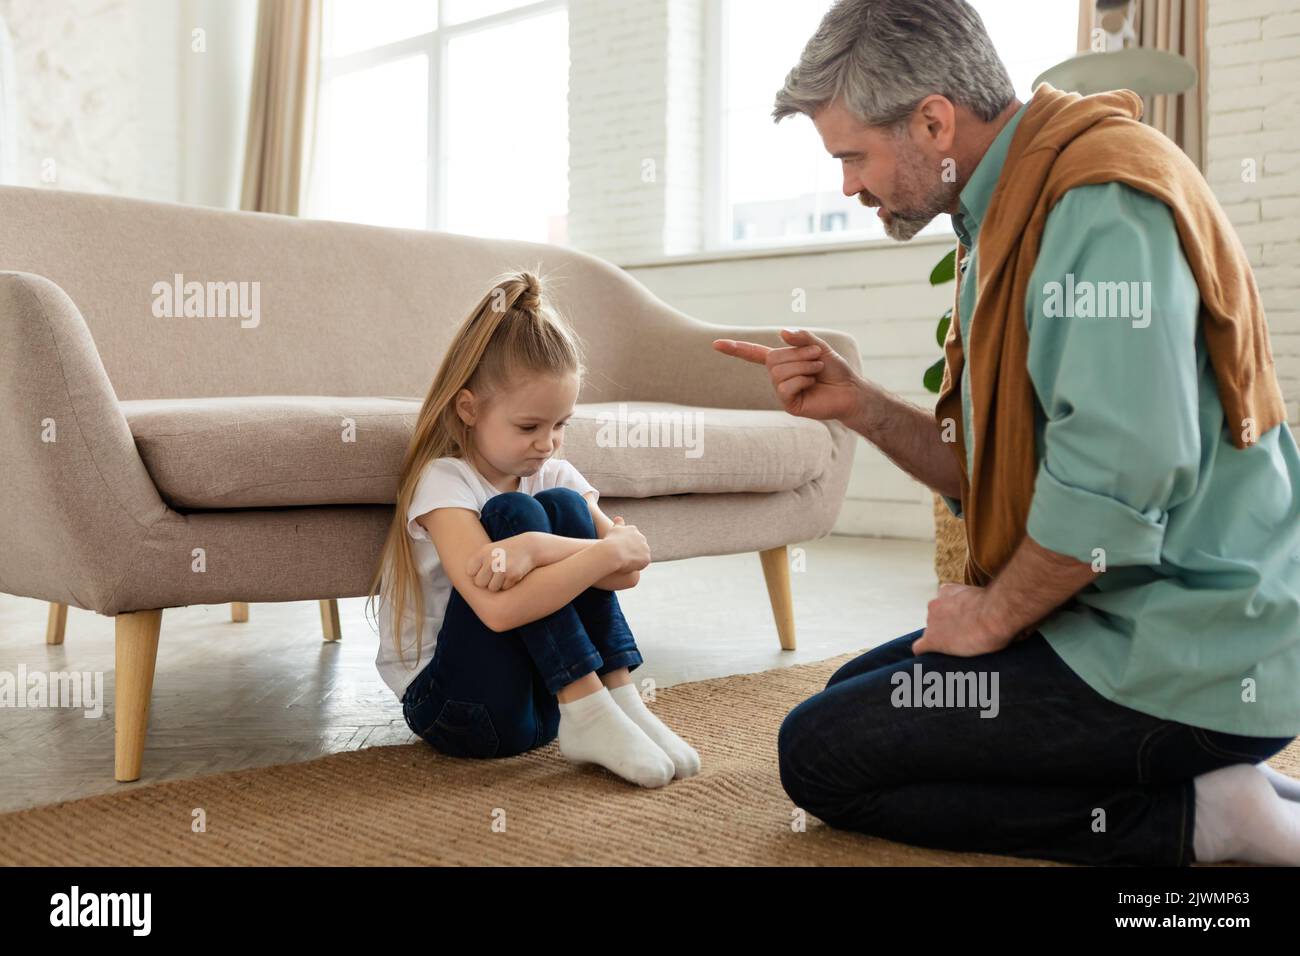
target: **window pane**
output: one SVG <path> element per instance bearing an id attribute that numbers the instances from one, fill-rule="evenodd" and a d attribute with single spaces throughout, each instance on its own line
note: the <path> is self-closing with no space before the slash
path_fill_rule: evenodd
<path id="1" fill-rule="evenodd" d="M 336 77 L 322 85 L 311 207 L 313 216 L 396 227 L 425 228 L 427 224 L 427 57 L 421 54 Z"/>
<path id="2" fill-rule="evenodd" d="M 771 121 L 769 105 L 733 111 L 727 118 L 728 160 L 726 173 L 732 210 L 730 232 L 732 239 L 754 239 L 803 238 L 822 231 L 856 231 L 859 237 L 885 236 L 874 211 L 842 195 L 839 163 L 828 156 L 809 118 L 797 116 L 778 125 Z"/>
<path id="3" fill-rule="evenodd" d="M 774 97 L 833 0 L 725 0 L 723 41 L 726 50 L 721 119 L 726 145 L 725 190 L 729 212 L 722 240 L 798 238 L 834 232 L 838 238 L 873 238 L 886 236 L 876 212 L 843 195 L 840 163 L 829 157 L 809 117 L 795 116 L 774 125 L 769 117 Z M 1031 6 L 1004 0 L 974 0 L 974 4 L 1007 68 L 1020 100 L 1028 101 L 1030 81 L 1043 69 L 1074 54 L 1077 40 L 1078 0 L 1040 0 Z M 921 234 L 943 233 L 952 230 L 948 215 L 940 215 Z"/>
<path id="4" fill-rule="evenodd" d="M 433 31 L 437 26 L 437 0 L 325 0 L 322 43 L 323 55 L 327 57 L 341 56 Z"/>
<path id="5" fill-rule="evenodd" d="M 776 94 L 782 86 L 789 70 L 795 66 L 806 42 L 810 39 L 831 4 L 831 0 L 727 0 L 724 21 L 726 25 L 727 73 L 727 108 L 765 107 L 770 111 Z"/>
<path id="6" fill-rule="evenodd" d="M 568 12 L 561 10 L 455 38 L 448 43 L 447 74 L 449 86 L 445 159 L 447 212 L 444 227 L 451 232 L 561 244 L 565 242 L 568 204 Z"/>
<path id="7" fill-rule="evenodd" d="M 444 22 L 454 24 L 476 19 L 537 2 L 537 0 L 444 0 Z"/>

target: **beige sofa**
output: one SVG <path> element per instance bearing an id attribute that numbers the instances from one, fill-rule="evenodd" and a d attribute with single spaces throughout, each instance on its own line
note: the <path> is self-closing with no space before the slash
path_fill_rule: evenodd
<path id="1" fill-rule="evenodd" d="M 365 594 L 391 517 L 397 474 L 417 410 L 452 333 L 498 272 L 522 266 L 552 275 L 551 296 L 585 340 L 589 369 L 563 453 L 602 492 L 602 506 L 644 530 L 656 561 L 758 551 L 783 648 L 795 647 L 786 546 L 829 534 L 849 481 L 856 436 L 841 425 L 794 418 L 779 409 L 764 369 L 719 354 L 709 346 L 717 336 L 780 344 L 777 327 L 790 318 L 776 312 L 745 328 L 704 323 L 672 309 L 619 269 L 592 256 L 553 246 L 222 210 L 53 190 L 0 187 L 0 575 L 0 591 L 116 616 L 115 773 L 119 781 L 139 778 L 163 608 L 197 604 L 337 599 Z M 625 412 L 691 413 L 702 424 L 702 453 L 692 458 L 680 447 L 608 447 L 596 434 L 623 402 Z M 856 366 L 860 355 L 850 335 L 819 332 Z M 177 281 L 203 294 L 166 302 Z"/>

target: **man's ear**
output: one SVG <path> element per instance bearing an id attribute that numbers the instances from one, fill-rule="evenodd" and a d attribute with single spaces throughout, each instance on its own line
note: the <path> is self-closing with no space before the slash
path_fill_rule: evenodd
<path id="1" fill-rule="evenodd" d="M 951 155 L 955 137 L 956 111 L 951 101 L 942 95 L 932 94 L 921 101 L 913 115 L 914 131 L 924 140 L 928 140 L 933 148 L 942 155 Z"/>

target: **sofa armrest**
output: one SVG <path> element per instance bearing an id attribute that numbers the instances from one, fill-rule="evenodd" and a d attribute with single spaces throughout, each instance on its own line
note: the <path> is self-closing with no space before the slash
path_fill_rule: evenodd
<path id="1" fill-rule="evenodd" d="M 778 410 L 782 408 L 764 368 L 717 351 L 711 344 L 717 338 L 741 340 L 776 347 L 785 347 L 778 325 L 733 325 L 708 322 L 687 315 L 662 302 L 640 286 L 644 298 L 632 338 L 637 355 L 629 364 L 623 383 L 637 400 L 670 402 L 689 406 Z M 825 329 L 802 323 L 796 315 L 786 325 L 808 329 L 831 345 L 857 372 L 862 372 L 860 352 L 855 339 L 847 332 Z"/>
<path id="2" fill-rule="evenodd" d="M 153 524 L 169 513 L 140 457 L 86 322 L 78 308 L 59 286 L 38 274 L 0 270 L 0 408 L 0 452 L 5 462 L 0 496 L 0 591 L 103 612 Z"/>

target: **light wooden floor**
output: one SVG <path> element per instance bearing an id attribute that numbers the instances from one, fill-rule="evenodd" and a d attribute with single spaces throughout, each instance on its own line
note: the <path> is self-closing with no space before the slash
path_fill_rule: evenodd
<path id="1" fill-rule="evenodd" d="M 373 668 L 378 636 L 365 616 L 363 598 L 339 601 L 343 641 L 324 644 L 317 602 L 252 605 L 249 623 L 231 623 L 229 604 L 165 610 L 142 777 L 136 784 L 113 781 L 112 671 L 114 651 L 112 619 L 74 608 L 69 612 L 64 645 L 44 644 L 47 604 L 0 594 L 0 671 L 101 671 L 105 698 L 102 718 L 86 718 L 80 710 L 0 707 L 0 811 L 214 772 L 304 760 L 339 751 L 414 741 L 397 701 Z M 806 570 L 792 574 L 799 650 L 780 651 L 757 554 L 701 558 L 650 566 L 634 590 L 619 595 L 646 662 L 636 675 L 653 678 L 659 686 L 809 662 L 875 646 L 921 626 L 935 587 L 930 543 L 832 536 L 806 545 Z"/>

